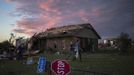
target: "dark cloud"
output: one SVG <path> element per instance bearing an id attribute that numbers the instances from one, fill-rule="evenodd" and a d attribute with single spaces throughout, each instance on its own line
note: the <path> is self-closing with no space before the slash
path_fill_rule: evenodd
<path id="1" fill-rule="evenodd" d="M 15 32 L 24 33 L 25 33 L 25 30 L 20 28 L 16 28 L 18 29 L 14 29 Z"/>

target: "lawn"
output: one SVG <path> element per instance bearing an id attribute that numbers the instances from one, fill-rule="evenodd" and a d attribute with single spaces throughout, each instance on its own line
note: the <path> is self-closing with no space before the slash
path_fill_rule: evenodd
<path id="1" fill-rule="evenodd" d="M 111 54 L 95 53 L 94 54 L 88 53 L 83 53 L 82 56 L 82 62 L 77 61 L 79 60 L 71 61 L 69 59 L 68 63 L 69 62 L 71 66 L 71 71 L 70 75 L 134 75 L 134 56 L 126 55 Z M 12 60 L 0 60 L 0 75 L 40 75 L 36 73 L 37 69 L 37 66 L 38 56 L 34 56 L 34 59 L 35 63 L 31 65 L 22 64 L 22 62 L 14 60 L 10 61 Z M 44 53 L 45 56 L 48 61 L 52 61 L 56 59 L 65 59 L 66 57 L 66 55 L 55 55 L 57 54 L 51 55 L 47 53 Z M 46 75 L 48 74 L 43 74 Z"/>

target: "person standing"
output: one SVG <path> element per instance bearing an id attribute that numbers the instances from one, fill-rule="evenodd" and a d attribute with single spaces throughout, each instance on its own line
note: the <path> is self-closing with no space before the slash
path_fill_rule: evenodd
<path id="1" fill-rule="evenodd" d="M 75 55 L 77 60 L 78 58 L 81 62 L 81 53 L 80 40 L 78 38 L 75 43 L 75 48 L 74 46 L 76 53 Z"/>
<path id="2" fill-rule="evenodd" d="M 75 55 L 76 53 L 74 49 L 74 45 L 71 41 L 70 45 L 70 49 L 68 57 L 69 59 L 71 57 L 72 60 L 75 60 L 76 59 Z"/>
<path id="3" fill-rule="evenodd" d="M 10 46 L 9 51 L 10 56 L 9 59 L 12 60 L 13 60 L 15 53 L 14 55 L 15 49 L 15 47 L 14 46 Z"/>
<path id="4" fill-rule="evenodd" d="M 18 48 L 18 52 L 19 50 L 18 55 L 18 60 L 23 60 L 23 54 L 25 47 L 24 49 L 24 44 L 21 44 Z"/>

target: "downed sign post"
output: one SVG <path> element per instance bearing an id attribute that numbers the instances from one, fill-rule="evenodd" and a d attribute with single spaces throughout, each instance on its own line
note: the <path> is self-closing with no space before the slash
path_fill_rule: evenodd
<path id="1" fill-rule="evenodd" d="M 58 75 L 68 75 L 70 72 L 70 67 L 69 63 L 65 60 L 56 60 L 52 62 L 51 65 L 51 70 Z"/>
<path id="2" fill-rule="evenodd" d="M 44 56 L 42 54 L 39 58 L 37 70 L 38 73 L 44 73 L 46 64 L 46 60 Z"/>

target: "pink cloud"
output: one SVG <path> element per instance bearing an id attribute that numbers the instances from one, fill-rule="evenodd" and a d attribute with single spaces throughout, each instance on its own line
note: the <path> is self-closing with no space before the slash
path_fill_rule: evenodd
<path id="1" fill-rule="evenodd" d="M 39 32 L 43 30 L 43 31 L 47 29 L 52 27 L 61 26 L 60 24 L 65 25 L 72 23 L 82 23 L 89 22 L 90 18 L 89 20 L 89 14 L 87 14 L 87 10 L 83 9 L 79 9 L 75 7 L 74 8 L 74 3 L 77 4 L 74 2 L 70 0 L 66 1 L 58 0 L 28 0 L 29 1 L 25 0 L 8 0 L 11 2 L 16 2 L 16 6 L 15 13 L 17 13 L 21 14 L 22 17 L 24 16 L 25 18 L 21 18 L 20 20 L 16 21 L 16 24 L 14 28 L 13 29 L 14 32 L 19 33 L 29 34 L 30 35 L 36 33 L 34 32 Z M 93 10 L 93 13 L 95 13 L 95 15 L 98 15 L 98 10 Z M 74 9 L 76 10 L 73 10 Z"/>
<path id="2" fill-rule="evenodd" d="M 53 4 L 54 2 L 55 4 L 54 0 L 48 0 L 48 1 L 40 3 L 39 7 L 43 10 L 44 10 L 46 14 L 46 12 L 49 13 L 54 13 L 56 15 L 61 15 L 61 13 L 59 9 L 54 7 Z"/>
<path id="3" fill-rule="evenodd" d="M 58 24 L 61 20 L 62 19 L 61 12 L 57 9 L 59 8 L 53 8 L 52 6 L 53 0 L 49 0 L 39 3 L 38 8 L 41 8 L 42 12 L 43 11 L 40 15 L 39 13 L 37 18 L 23 18 L 16 22 L 16 25 L 13 30 L 14 31 L 18 33 L 22 33 L 22 32 L 26 34 L 31 34 L 33 32 L 40 32 L 41 30 L 45 30 L 52 27 L 55 27 L 57 23 Z M 19 32 L 19 28 L 21 28 L 20 30 Z"/>
<path id="4" fill-rule="evenodd" d="M 52 0 L 48 0 L 47 2 L 40 3 L 40 7 L 45 10 L 48 11 L 52 10 L 51 9 L 51 5 L 50 5 L 52 2 Z"/>
<path id="5" fill-rule="evenodd" d="M 124 26 L 124 28 L 129 27 L 125 25 L 133 25 L 133 22 L 129 19 L 133 19 L 133 4 L 134 1 L 131 0 L 127 1 L 123 0 L 123 3 L 122 0 L 116 1 L 117 0 L 107 1 L 102 1 L 96 0 L 98 1 L 90 0 L 7 0 L 5 1 L 9 3 L 14 2 L 15 6 L 14 10 L 11 12 L 14 16 L 15 15 L 20 18 L 16 23 L 13 28 L 13 31 L 17 33 L 30 34 L 34 34 L 35 32 L 39 32 L 43 30 L 43 31 L 47 29 L 48 28 L 65 25 L 83 23 L 88 22 L 95 26 L 94 27 L 99 30 L 105 32 L 109 31 L 111 32 L 116 31 L 114 32 L 117 33 L 121 26 Z M 112 29 L 112 26 L 115 30 Z M 104 28 L 105 30 L 105 31 L 103 30 Z M 132 17 L 130 17 L 131 15 Z"/>
<path id="6" fill-rule="evenodd" d="M 5 0 L 7 3 L 8 1 L 8 3 L 12 1 L 13 0 Z"/>
<path id="7" fill-rule="evenodd" d="M 84 10 L 80 10 L 78 13 L 78 14 L 80 17 L 84 22 L 88 22 L 88 20 L 89 22 L 88 15 Z"/>

